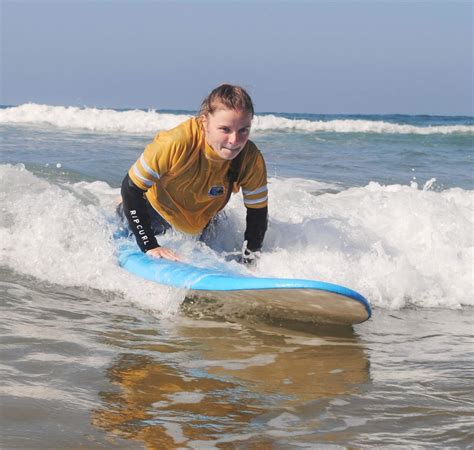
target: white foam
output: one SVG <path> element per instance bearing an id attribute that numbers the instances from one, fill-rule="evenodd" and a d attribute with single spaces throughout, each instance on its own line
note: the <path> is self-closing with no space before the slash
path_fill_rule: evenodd
<path id="1" fill-rule="evenodd" d="M 270 223 L 259 265 L 253 271 L 255 275 L 314 279 L 340 284 L 356 290 L 369 299 L 373 305 L 396 309 L 412 304 L 422 307 L 458 308 L 464 305 L 474 305 L 474 235 L 474 192 L 456 188 L 438 192 L 431 189 L 436 184 L 433 179 L 420 181 L 420 186 L 382 185 L 373 182 L 363 187 L 354 187 L 335 194 L 323 193 L 324 185 L 310 180 L 272 178 L 270 182 Z M 78 286 L 116 292 L 146 308 L 166 314 L 174 313 L 185 296 L 184 292 L 141 280 L 120 269 L 117 264 L 107 215 L 112 215 L 118 191 L 103 182 L 84 182 L 59 186 L 39 178 L 21 166 L 0 165 L 0 263 L 22 273 L 61 285 Z M 245 210 L 240 194 L 232 197 L 227 210 L 227 216 L 212 246 L 217 253 L 202 244 L 179 235 L 166 236 L 164 243 L 173 247 L 186 256 L 200 254 L 200 261 L 242 271 L 248 270 L 235 262 L 224 262 L 225 253 L 241 248 L 245 219 Z M 254 361 L 228 361 L 219 363 L 233 368 L 258 363 Z"/>
<path id="2" fill-rule="evenodd" d="M 27 274 L 48 282 L 69 286 L 76 286 L 116 292 L 144 307 L 165 315 L 175 313 L 184 297 L 184 292 L 141 280 L 127 273 L 118 266 L 111 237 L 111 228 L 104 213 L 104 207 L 113 212 L 113 203 L 118 195 L 118 190 L 111 188 L 104 182 L 87 183 L 83 182 L 61 188 L 37 177 L 22 166 L 0 165 L 0 201 L 2 213 L 0 221 L 0 264 L 8 266 L 20 273 Z M 94 198 L 92 194 L 96 189 L 97 195 L 95 203 L 91 202 Z"/>
<path id="3" fill-rule="evenodd" d="M 421 127 L 403 124 L 398 124 L 382 121 L 378 121 L 354 119 L 343 119 L 323 121 L 313 121 L 301 119 L 289 119 L 272 115 L 266 115 L 262 116 L 256 116 L 253 123 L 253 129 L 258 130 L 284 130 L 295 131 L 318 132 L 357 133 L 398 134 L 419 134 L 423 135 L 434 134 L 469 133 L 474 133 L 474 126 L 467 125 L 437 126 Z"/>
<path id="4" fill-rule="evenodd" d="M 334 194 L 312 195 L 305 189 L 288 190 L 293 180 L 273 179 L 271 185 L 271 221 L 264 248 L 270 248 L 271 252 L 263 252 L 259 267 L 259 274 L 316 279 L 341 284 L 359 291 L 374 304 L 392 308 L 399 308 L 411 303 L 419 306 L 456 308 L 462 305 L 474 305 L 473 287 L 474 247 L 474 192 L 456 188 L 441 192 L 398 185 L 384 186 L 373 182 L 364 187 L 353 188 Z"/>
<path id="5" fill-rule="evenodd" d="M 145 111 L 139 110 L 132 110 L 120 111 L 109 109 L 86 108 L 55 106 L 30 103 L 18 106 L 0 109 L 0 124 L 28 124 L 49 125 L 69 129 L 82 129 L 103 132 L 152 133 L 173 127 L 192 116 L 189 114 L 180 114 L 160 113 L 154 110 Z M 271 114 L 257 115 L 254 119 L 252 129 L 256 131 L 283 131 L 359 133 L 419 134 L 423 135 L 434 134 L 474 133 L 474 125 L 451 125 L 423 127 L 379 121 L 347 119 L 314 121 L 301 119 L 289 119 Z"/>
<path id="6" fill-rule="evenodd" d="M 9 124 L 44 124 L 67 129 L 83 129 L 92 131 L 109 132 L 142 133 L 154 132 L 174 127 L 191 116 L 185 115 L 158 113 L 152 110 L 148 111 L 137 110 L 119 111 L 108 109 L 86 108 L 55 106 L 30 103 L 15 107 L 0 109 L 0 123 Z"/>

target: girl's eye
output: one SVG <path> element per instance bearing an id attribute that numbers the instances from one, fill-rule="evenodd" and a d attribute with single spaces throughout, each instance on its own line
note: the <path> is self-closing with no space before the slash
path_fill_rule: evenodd
<path id="1" fill-rule="evenodd" d="M 241 134 L 248 134 L 250 132 L 250 128 L 244 128 L 237 131 Z M 226 127 L 220 127 L 219 129 L 225 133 L 230 133 L 233 131 L 230 128 Z"/>

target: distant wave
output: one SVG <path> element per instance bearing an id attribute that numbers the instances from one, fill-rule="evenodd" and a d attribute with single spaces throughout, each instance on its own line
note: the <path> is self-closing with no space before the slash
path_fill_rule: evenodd
<path id="1" fill-rule="evenodd" d="M 150 111 L 135 110 L 121 111 L 109 109 L 86 108 L 53 106 L 29 103 L 17 107 L 13 107 L 0 110 L 0 123 L 46 124 L 61 128 L 82 129 L 94 131 L 135 133 L 150 132 L 174 127 L 191 116 L 187 115 L 167 114 Z"/>
<path id="2" fill-rule="evenodd" d="M 273 115 L 267 115 L 263 116 L 256 116 L 254 120 L 253 129 L 258 130 L 290 130 L 312 132 L 360 133 L 393 134 L 422 134 L 420 135 L 435 134 L 470 133 L 474 133 L 474 126 L 468 125 L 458 125 L 419 127 L 411 125 L 398 124 L 382 121 L 343 119 L 323 121 L 314 121 L 297 119 L 297 120 L 280 117 Z"/>
<path id="3" fill-rule="evenodd" d="M 93 131 L 139 133 L 152 133 L 157 131 L 174 127 L 192 115 L 164 113 L 153 111 L 132 110 L 122 111 L 105 109 L 53 106 L 29 103 L 14 107 L 0 109 L 0 124 L 44 124 L 69 129 L 83 129 Z M 291 131 L 314 132 L 357 133 L 393 134 L 415 134 L 424 135 L 433 134 L 474 133 L 474 125 L 450 125 L 428 126 L 424 127 L 373 120 L 342 119 L 325 121 L 321 120 L 314 121 L 303 119 L 290 119 L 271 114 L 255 116 L 252 129 L 258 131 Z"/>

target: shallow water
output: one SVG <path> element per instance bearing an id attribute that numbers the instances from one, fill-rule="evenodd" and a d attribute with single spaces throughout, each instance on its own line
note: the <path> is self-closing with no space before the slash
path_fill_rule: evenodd
<path id="1" fill-rule="evenodd" d="M 406 309 L 392 312 L 377 308 L 371 321 L 351 328 L 318 330 L 293 323 L 269 323 L 250 318 L 239 318 L 230 322 L 208 317 L 194 318 L 182 314 L 164 320 L 111 294 L 85 289 L 66 288 L 25 278 L 3 270 L 1 288 L 2 386 L 0 392 L 2 434 L 1 447 L 46 448 L 90 447 L 125 448 L 308 448 L 316 446 L 443 446 L 466 447 L 474 444 L 473 421 L 473 309 L 458 311 Z"/>
<path id="2" fill-rule="evenodd" d="M 363 116 L 257 115 L 253 138 L 265 154 L 270 178 L 270 227 L 255 275 L 315 279 L 349 286 L 367 297 L 375 310 L 371 320 L 351 328 L 327 328 L 241 313 L 229 313 L 184 303 L 186 292 L 148 283 L 118 268 L 112 237 L 114 207 L 123 175 L 156 130 L 176 125 L 187 113 L 116 111 L 26 105 L 0 109 L 1 152 L 0 161 L 0 448 L 237 448 L 444 447 L 465 448 L 474 446 L 474 375 L 474 273 L 473 118 L 413 116 Z M 244 218 L 241 197 L 233 196 L 214 242 L 208 246 L 174 233 L 161 239 L 191 261 L 247 271 L 226 258 L 241 247 Z"/>

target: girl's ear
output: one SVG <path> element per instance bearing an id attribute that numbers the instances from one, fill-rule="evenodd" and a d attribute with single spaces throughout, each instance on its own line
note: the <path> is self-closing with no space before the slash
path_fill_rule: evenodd
<path id="1" fill-rule="evenodd" d="M 207 129 L 208 119 L 206 115 L 201 115 L 200 118 L 201 118 L 201 122 L 203 125 L 205 131 L 207 132 Z"/>

